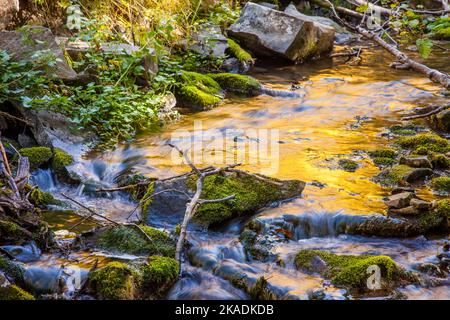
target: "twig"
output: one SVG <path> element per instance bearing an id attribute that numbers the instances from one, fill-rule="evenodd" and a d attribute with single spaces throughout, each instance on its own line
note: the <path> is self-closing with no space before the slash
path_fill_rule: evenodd
<path id="1" fill-rule="evenodd" d="M 32 124 L 28 121 L 12 115 L 8 113 L 1 111 L 0 110 L 0 115 L 5 117 L 8 118 L 22 122 L 29 126 L 32 126 Z"/>
<path id="2" fill-rule="evenodd" d="M 450 105 L 448 106 L 441 106 L 427 113 L 423 114 L 414 115 L 412 116 L 402 117 L 401 120 L 410 120 L 422 118 L 425 118 L 435 114 L 439 113 L 444 110 L 450 107 Z"/>

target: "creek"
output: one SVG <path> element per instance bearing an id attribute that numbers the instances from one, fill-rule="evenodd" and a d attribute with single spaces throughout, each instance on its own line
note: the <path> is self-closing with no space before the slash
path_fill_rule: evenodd
<path id="1" fill-rule="evenodd" d="M 383 239 L 339 234 L 337 226 L 375 214 L 385 214 L 386 207 L 381 199 L 390 192 L 372 181 L 373 176 L 381 171 L 367 157 L 367 152 L 386 145 L 389 141 L 383 135 L 386 127 L 400 123 L 400 118 L 420 105 L 445 103 L 445 99 L 439 93 L 441 89 L 425 78 L 412 72 L 388 69 L 390 57 L 378 49 L 370 49 L 364 52 L 362 66 L 354 66 L 323 60 L 296 66 L 259 63 L 250 73 L 270 88 L 289 90 L 291 83 L 299 83 L 301 98 L 279 98 L 262 95 L 254 98 L 227 97 L 224 103 L 215 109 L 185 116 L 178 122 L 165 126 L 160 132 L 142 135 L 133 142 L 101 155 L 83 155 L 79 146 L 60 145 L 76 157 L 77 163 L 74 170 L 84 177 L 86 182 L 79 188 L 63 186 L 53 179 L 50 171 L 40 171 L 32 178 L 40 187 L 57 195 L 63 192 L 115 219 L 124 220 L 134 205 L 124 195 L 114 194 L 99 196 L 92 191 L 99 186 L 112 188 L 115 176 L 132 167 L 152 177 L 163 178 L 189 171 L 188 167 L 177 160 L 167 142 L 176 143 L 180 148 L 193 150 L 191 155 L 200 166 L 219 165 L 243 159 L 241 169 L 282 179 L 299 179 L 308 183 L 301 197 L 285 203 L 278 203 L 256 214 L 260 219 L 270 222 L 287 215 L 298 219 L 294 239 L 286 243 L 276 243 L 274 249 L 287 264 L 282 267 L 275 263 L 264 263 L 248 260 L 238 239 L 244 220 L 233 221 L 218 230 L 208 231 L 193 229 L 189 236 L 191 262 L 185 261 L 183 278 L 177 282 L 168 295 L 168 299 L 248 299 L 248 295 L 226 280 L 231 274 L 244 273 L 251 283 L 261 276 L 268 278 L 268 285 L 279 298 L 306 298 L 310 292 L 322 288 L 329 299 L 344 299 L 344 291 L 334 287 L 318 276 L 303 273 L 294 269 L 293 260 L 296 252 L 304 248 L 325 249 L 335 253 L 356 254 L 385 254 L 407 269 L 413 270 L 418 263 L 434 260 L 438 246 L 445 238 Z M 89 269 L 95 255 L 103 260 L 112 258 L 102 253 L 92 253 L 88 256 L 78 253 L 69 258 L 50 257 L 44 254 L 35 261 L 26 261 L 32 276 L 37 269 L 54 268 L 67 263 Z M 400 290 L 408 299 L 450 299 L 450 284 L 435 286 L 409 286 Z M 55 230 L 67 228 L 79 219 L 69 211 L 47 212 L 47 219 Z M 149 224 L 170 230 L 178 222 L 161 215 L 149 216 Z M 350 158 L 358 162 L 359 168 L 354 172 L 347 172 L 337 167 L 340 158 Z M 417 193 L 428 200 L 434 197 L 428 188 L 421 188 Z M 270 153 L 258 153 L 258 145 L 270 146 Z M 450 68 L 448 64 L 434 67 L 449 72 Z M 216 137 L 223 137 L 219 144 L 210 139 Z M 447 61 L 444 59 L 430 59 L 430 61 Z"/>

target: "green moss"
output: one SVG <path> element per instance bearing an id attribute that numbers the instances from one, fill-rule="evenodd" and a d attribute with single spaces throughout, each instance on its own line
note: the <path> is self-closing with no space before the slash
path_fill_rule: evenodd
<path id="1" fill-rule="evenodd" d="M 175 242 L 166 233 L 147 226 L 140 226 L 153 241 L 150 241 L 134 228 L 125 226 L 119 226 L 117 227 L 109 228 L 100 236 L 99 243 L 100 248 L 122 253 L 135 254 L 147 254 L 151 255 L 160 254 L 167 256 L 174 256 L 175 252 Z"/>
<path id="2" fill-rule="evenodd" d="M 141 217 L 143 221 L 147 221 L 149 208 L 152 203 L 153 199 L 153 198 L 149 197 L 153 194 L 154 190 L 154 184 L 152 181 L 150 184 L 149 182 L 147 189 L 145 193 L 140 201 L 141 211 Z"/>
<path id="3" fill-rule="evenodd" d="M 146 289 L 150 288 L 154 290 L 163 292 L 171 287 L 178 277 L 179 269 L 180 267 L 178 261 L 172 258 L 167 257 L 155 256 L 150 256 L 148 259 L 148 264 L 144 265 L 141 270 L 142 272 L 142 284 Z"/>
<path id="4" fill-rule="evenodd" d="M 282 185 L 277 185 L 281 182 L 274 179 L 272 183 L 257 179 L 250 176 L 233 173 L 225 175 L 215 175 L 206 177 L 201 198 L 206 199 L 218 199 L 230 196 L 235 194 L 235 199 L 224 202 L 200 205 L 194 217 L 195 222 L 206 225 L 217 224 L 235 216 L 251 213 L 275 201 L 291 198 L 300 194 L 304 186 L 303 182 L 293 180 L 284 182 Z M 190 188 L 195 189 L 197 176 L 190 176 L 187 182 Z"/>
<path id="5" fill-rule="evenodd" d="M 35 170 L 49 162 L 53 155 L 51 149 L 47 147 L 34 147 L 30 148 L 24 148 L 19 150 L 20 155 L 29 159 L 30 165 L 31 170 Z"/>
<path id="6" fill-rule="evenodd" d="M 450 177 L 436 177 L 438 178 L 433 178 L 430 184 L 431 188 L 435 191 L 446 193 L 449 193 L 450 191 Z"/>
<path id="7" fill-rule="evenodd" d="M 32 189 L 29 199 L 32 204 L 38 207 L 44 207 L 50 205 L 58 205 L 62 204 L 62 202 L 54 198 L 52 194 L 48 192 L 44 192 L 38 188 L 36 187 Z"/>
<path id="8" fill-rule="evenodd" d="M 450 200 L 448 199 L 444 199 L 437 202 L 432 212 L 440 217 L 445 218 L 447 219 L 450 218 Z"/>
<path id="9" fill-rule="evenodd" d="M 382 157 L 377 157 L 373 159 L 373 163 L 378 166 L 390 166 L 395 164 L 396 162 L 396 160 L 392 158 Z"/>
<path id="10" fill-rule="evenodd" d="M 403 148 L 412 149 L 416 153 L 424 151 L 424 147 L 428 151 L 443 153 L 450 151 L 450 147 L 449 142 L 445 139 L 437 135 L 429 133 L 422 133 L 424 134 L 419 134 L 411 137 L 407 137 L 401 138 L 396 143 Z"/>
<path id="11" fill-rule="evenodd" d="M 446 169 L 450 168 L 450 159 L 446 156 L 442 154 L 436 153 L 432 153 L 429 157 L 429 159 L 431 162 L 434 169 Z"/>
<path id="12" fill-rule="evenodd" d="M 119 262 L 110 262 L 104 267 L 91 273 L 89 277 L 90 286 L 96 292 L 98 297 L 102 299 L 113 300 L 126 300 L 135 298 L 136 294 L 136 289 L 135 282 L 136 272 L 127 265 Z"/>
<path id="13" fill-rule="evenodd" d="M 389 129 L 391 132 L 392 133 L 396 135 L 407 136 L 416 135 L 419 130 L 423 129 L 422 127 L 411 124 L 407 124 L 405 125 L 395 125 L 390 127 Z"/>
<path id="14" fill-rule="evenodd" d="M 0 255 L 0 270 L 5 273 L 5 275 L 11 279 L 15 282 L 23 282 L 23 278 L 25 271 L 20 265 L 12 261 L 7 258 Z"/>
<path id="15" fill-rule="evenodd" d="M 261 85 L 259 81 L 254 78 L 249 76 L 236 74 L 226 73 L 221 73 L 217 74 L 209 74 L 215 81 L 217 81 L 222 88 L 227 91 L 246 96 L 254 96 L 259 94 L 261 89 Z"/>
<path id="16" fill-rule="evenodd" d="M 309 271 L 315 271 L 312 262 L 314 257 L 318 256 L 325 262 L 327 266 L 326 270 L 322 271 L 323 276 L 332 280 L 335 285 L 359 289 L 366 290 L 368 275 L 367 271 L 370 266 L 376 265 L 380 268 L 382 281 L 387 285 L 391 285 L 401 279 L 403 272 L 390 257 L 380 255 L 376 256 L 370 255 L 341 255 L 315 250 L 302 250 L 296 255 L 295 262 L 297 268 Z"/>
<path id="17" fill-rule="evenodd" d="M 349 172 L 353 172 L 357 170 L 358 168 L 359 167 L 357 162 L 349 159 L 340 159 L 339 162 L 339 166 L 344 170 Z"/>
<path id="18" fill-rule="evenodd" d="M 394 149 L 386 148 L 380 148 L 382 149 L 378 149 L 369 152 L 370 157 L 375 158 L 387 158 L 392 159 L 396 158 L 397 154 L 397 153 Z"/>
<path id="19" fill-rule="evenodd" d="M 184 106 L 192 108 L 196 110 L 202 110 L 209 109 L 213 107 L 218 105 L 222 100 L 221 96 L 211 94 L 203 91 L 194 86 L 190 85 L 186 85 L 177 90 L 177 96 L 179 97 L 180 103 Z"/>
<path id="20" fill-rule="evenodd" d="M 227 39 L 227 40 L 229 47 L 229 51 L 232 56 L 238 59 L 241 63 L 252 64 L 254 63 L 254 60 L 250 54 L 246 51 L 237 43 L 233 40 L 231 39 Z"/>
<path id="21" fill-rule="evenodd" d="M 189 71 L 182 71 L 182 82 L 186 85 L 194 86 L 205 93 L 212 94 L 210 95 L 220 94 L 222 88 L 214 79 L 207 75 Z"/>
<path id="22" fill-rule="evenodd" d="M 73 157 L 64 151 L 58 148 L 55 148 L 54 153 L 54 155 L 52 161 L 52 165 L 53 169 L 57 175 L 64 175 L 65 173 L 66 167 L 71 165 L 74 161 Z"/>
<path id="23" fill-rule="evenodd" d="M 34 296 L 20 288 L 14 285 L 12 285 L 8 287 L 0 287 L 0 300 L 35 300 Z"/>
<path id="24" fill-rule="evenodd" d="M 135 185 L 135 187 L 126 189 L 127 191 L 133 201 L 140 201 L 148 191 L 147 181 L 150 185 L 151 180 L 139 172 L 135 174 L 130 174 L 121 176 L 116 180 L 118 187 L 123 187 L 128 186 Z"/>

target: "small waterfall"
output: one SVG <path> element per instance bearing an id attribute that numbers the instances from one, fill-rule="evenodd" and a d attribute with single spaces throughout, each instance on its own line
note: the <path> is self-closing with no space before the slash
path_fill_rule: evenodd
<path id="1" fill-rule="evenodd" d="M 48 192 L 52 192 L 56 191 L 57 185 L 57 183 L 54 175 L 52 170 L 50 169 L 39 169 L 34 172 L 33 173 L 31 177 L 31 183 L 38 186 L 41 190 Z"/>
<path id="2" fill-rule="evenodd" d="M 352 215 L 341 213 L 314 212 L 312 213 L 304 213 L 296 215 L 291 214 L 273 218 L 257 218 L 258 221 L 264 225 L 265 232 L 273 232 L 286 231 L 291 234 L 292 239 L 295 240 L 306 239 L 314 237 L 335 237 L 345 232 L 347 228 L 353 225 L 362 223 L 367 220 L 371 216 L 363 215 Z"/>

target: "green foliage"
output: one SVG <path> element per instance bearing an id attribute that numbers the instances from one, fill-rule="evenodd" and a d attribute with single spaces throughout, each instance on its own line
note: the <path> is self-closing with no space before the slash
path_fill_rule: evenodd
<path id="1" fill-rule="evenodd" d="M 416 42 L 417 47 L 420 54 L 423 58 L 427 59 L 430 55 L 432 51 L 433 43 L 433 41 L 429 39 L 417 39 Z"/>
<path id="2" fill-rule="evenodd" d="M 311 271 L 315 271 L 313 267 L 312 261 L 315 257 L 319 257 L 325 262 L 327 266 L 326 270 L 322 271 L 322 275 L 331 279 L 334 284 L 347 287 L 366 290 L 367 286 L 366 282 L 369 276 L 367 271 L 370 266 L 375 265 L 379 267 L 381 271 L 381 278 L 385 284 L 392 286 L 394 282 L 399 281 L 403 272 L 390 257 L 381 255 L 377 256 L 369 255 L 339 255 L 327 252 L 315 250 L 302 250 L 296 255 L 295 262 L 297 268 Z"/>
<path id="3" fill-rule="evenodd" d="M 385 178 L 384 180 L 383 178 L 382 184 L 387 185 L 396 185 L 402 182 L 406 179 L 407 175 L 411 173 L 412 169 L 413 171 L 414 169 L 406 165 L 396 165 L 389 170 Z"/>
<path id="4" fill-rule="evenodd" d="M 430 36 L 434 38 L 441 39 L 450 39 L 450 17 L 447 15 L 438 18 L 431 22 L 427 24 L 426 31 L 429 32 Z"/>
<path id="5" fill-rule="evenodd" d="M 209 76 L 215 80 L 220 86 L 223 90 L 246 96 L 251 96 L 258 95 L 261 89 L 261 85 L 258 80 L 254 78 L 249 76 L 236 74 L 226 73 L 221 73 L 217 74 L 209 74 Z"/>
<path id="6" fill-rule="evenodd" d="M 0 287 L 0 300 L 35 300 L 35 298 L 29 293 L 23 290 L 15 285 L 12 285 L 8 287 Z"/>
<path id="7" fill-rule="evenodd" d="M 110 300 L 125 300 L 132 299 L 136 296 L 135 289 L 135 280 L 136 272 L 124 263 L 116 262 L 110 262 L 104 267 L 91 273 L 89 277 L 90 286 L 92 287 L 100 298 Z"/>
<path id="8" fill-rule="evenodd" d="M 450 160 L 446 155 L 437 153 L 431 153 L 431 154 L 429 157 L 430 161 L 431 161 L 433 168 L 438 169 L 446 169 L 450 168 Z"/>
<path id="9" fill-rule="evenodd" d="M 151 288 L 157 291 L 162 288 L 166 288 L 171 286 L 175 281 L 178 277 L 179 268 L 180 268 L 178 261 L 174 259 L 169 257 L 155 256 L 150 256 L 148 259 L 148 263 L 142 267 L 142 282 L 143 286 L 147 288 Z"/>
<path id="10" fill-rule="evenodd" d="M 30 148 L 24 148 L 19 150 L 20 155 L 23 157 L 27 157 L 29 161 L 31 170 L 34 170 L 48 163 L 49 163 L 50 159 L 52 158 L 53 154 L 51 149 L 47 147 L 34 147 Z"/>
<path id="11" fill-rule="evenodd" d="M 55 199 L 51 193 L 42 191 L 38 187 L 34 187 L 31 192 L 29 198 L 30 202 L 34 205 L 38 207 L 45 207 L 52 204 L 56 205 L 61 203 L 59 200 Z"/>
<path id="12" fill-rule="evenodd" d="M 122 226 L 110 228 L 101 235 L 99 242 L 99 246 L 104 249 L 121 253 L 136 254 L 151 254 L 149 255 L 160 254 L 166 256 L 174 256 L 175 252 L 175 243 L 166 233 L 147 226 L 140 226 L 151 239 L 150 242 L 143 234 L 132 227 Z"/>

